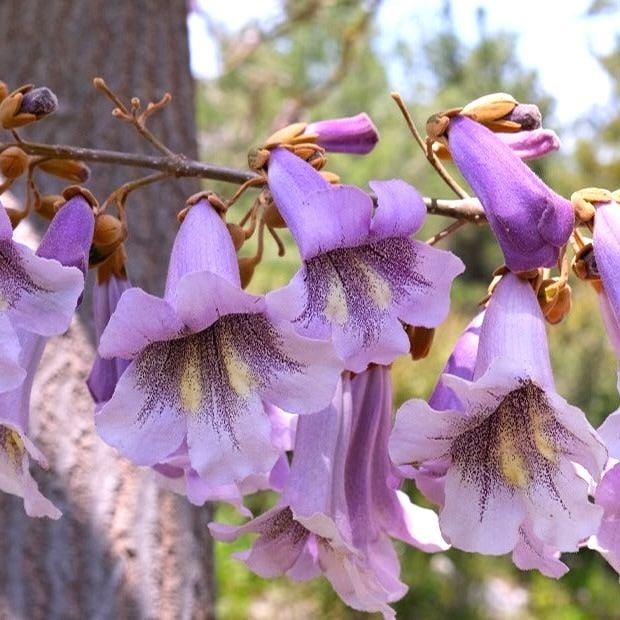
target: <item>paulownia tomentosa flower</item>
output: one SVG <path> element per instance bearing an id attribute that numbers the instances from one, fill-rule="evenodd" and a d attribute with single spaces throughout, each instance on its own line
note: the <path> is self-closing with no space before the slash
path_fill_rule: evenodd
<path id="1" fill-rule="evenodd" d="M 375 181 L 370 183 L 378 198 L 378 207 L 374 210 L 371 197 L 354 186 L 331 186 L 309 165 L 285 149 L 276 148 L 271 155 L 268 172 L 269 189 L 300 250 L 303 266 L 287 287 L 269 294 L 266 301 L 273 311 L 293 322 L 299 332 L 315 338 L 331 338 L 338 353 L 348 369 L 359 372 L 371 363 L 390 364 L 398 355 L 408 351 L 409 343 L 401 322 L 433 328 L 445 318 L 449 305 L 449 292 L 452 280 L 464 270 L 463 263 L 451 253 L 433 248 L 409 238 L 421 226 L 426 214 L 424 203 L 416 190 L 401 180 Z"/>
<path id="2" fill-rule="evenodd" d="M 215 485 L 237 484 L 252 474 L 268 473 L 280 454 L 270 442 L 271 425 L 264 408 L 263 400 L 297 413 L 312 413 L 324 407 L 332 397 L 341 367 L 329 343 L 298 336 L 287 323 L 273 319 L 267 312 L 264 299 L 241 291 L 236 254 L 223 219 L 204 198 L 190 209 L 174 242 L 163 300 L 134 287 L 123 294 L 100 340 L 100 355 L 132 360 L 111 397 L 96 417 L 97 430 L 106 441 L 139 465 L 157 465 L 187 443 L 191 468 Z"/>

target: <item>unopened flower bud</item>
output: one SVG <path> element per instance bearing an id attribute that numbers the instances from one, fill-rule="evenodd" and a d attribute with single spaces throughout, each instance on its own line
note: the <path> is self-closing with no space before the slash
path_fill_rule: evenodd
<path id="1" fill-rule="evenodd" d="M 52 91 L 46 87 L 35 88 L 30 84 L 26 84 L 15 90 L 2 99 L 0 106 L 0 123 L 4 129 L 8 129 L 17 128 L 38 120 L 48 115 L 56 110 L 58 106 L 58 102 L 56 97 Z"/>
<path id="2" fill-rule="evenodd" d="M 103 213 L 96 216 L 94 233 L 92 245 L 89 257 L 89 263 L 91 267 L 100 264 L 109 258 L 123 242 L 126 237 L 126 231 L 124 226 L 119 219 L 106 213 Z"/>
<path id="3" fill-rule="evenodd" d="M 364 155 L 372 151 L 379 139 L 379 133 L 369 116 L 365 112 L 352 117 L 329 119 L 309 124 L 302 135 L 316 135 L 316 143 L 327 151 Z"/>
<path id="4" fill-rule="evenodd" d="M 89 168 L 81 161 L 66 159 L 47 159 L 38 164 L 38 168 L 49 174 L 71 181 L 78 183 L 82 183 L 88 180 L 90 172 Z"/>
<path id="5" fill-rule="evenodd" d="M 7 148 L 0 153 L 0 171 L 5 178 L 10 179 L 15 179 L 22 175 L 26 171 L 28 164 L 28 157 L 22 149 L 16 146 L 12 146 Z"/>
<path id="6" fill-rule="evenodd" d="M 410 345 L 410 353 L 413 361 L 417 361 L 426 358 L 430 351 L 433 341 L 435 332 L 435 328 L 428 328 L 420 326 L 416 326 L 406 325 L 405 330 L 409 339 Z"/>
<path id="7" fill-rule="evenodd" d="M 21 103 L 18 113 L 23 113 L 32 114 L 37 117 L 37 120 L 56 111 L 58 107 L 58 100 L 55 94 L 47 87 L 39 87 L 28 91 L 24 94 Z"/>
<path id="8" fill-rule="evenodd" d="M 52 194 L 42 196 L 35 201 L 34 208 L 35 212 L 44 218 L 50 220 L 54 217 L 60 205 L 65 202 L 64 196 L 53 194 Z"/>
<path id="9" fill-rule="evenodd" d="M 9 93 L 9 90 L 5 82 L 1 81 L 0 82 L 0 102 L 6 98 Z"/>
<path id="10" fill-rule="evenodd" d="M 240 249 L 244 243 L 246 239 L 245 231 L 242 227 L 237 224 L 233 223 L 227 223 L 227 227 L 232 240 L 236 251 Z"/>
<path id="11" fill-rule="evenodd" d="M 518 123 L 521 131 L 529 131 L 537 129 L 542 126 L 542 115 L 538 107 L 533 104 L 518 104 L 510 113 L 505 116 L 505 120 Z"/>

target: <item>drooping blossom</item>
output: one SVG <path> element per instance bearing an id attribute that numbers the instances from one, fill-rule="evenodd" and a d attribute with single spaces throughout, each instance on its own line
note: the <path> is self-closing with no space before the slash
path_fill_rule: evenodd
<path id="1" fill-rule="evenodd" d="M 318 121 L 309 124 L 305 129 L 305 134 L 317 134 L 316 143 L 327 151 L 363 155 L 370 153 L 379 140 L 379 133 L 369 116 L 365 113 L 361 113 L 356 116 Z"/>
<path id="2" fill-rule="evenodd" d="M 473 381 L 445 374 L 442 379 L 462 404 L 461 409 L 433 410 L 423 401 L 409 401 L 398 412 L 391 440 L 391 456 L 399 466 L 436 459 L 448 459 L 440 521 L 442 532 L 452 545 L 461 549 L 496 555 L 514 551 L 514 561 L 524 569 L 538 557 L 536 568 L 558 576 L 563 570 L 555 554 L 574 550 L 597 529 L 603 511 L 588 501 L 589 481 L 599 479 L 607 457 L 606 450 L 580 410 L 567 404 L 556 392 L 550 365 L 543 317 L 531 286 L 510 273 L 501 280 L 491 297 L 481 329 Z"/>
<path id="3" fill-rule="evenodd" d="M 481 202 L 493 231 L 503 252 L 507 267 L 513 271 L 525 271 L 540 267 L 551 267 L 557 263 L 561 246 L 567 243 L 574 225 L 574 215 L 571 203 L 551 190 L 504 142 L 484 126 L 464 116 L 457 116 L 451 119 L 448 135 L 448 141 L 453 160 Z"/>
<path id="4" fill-rule="evenodd" d="M 30 439 L 30 397 L 34 377 L 46 344 L 46 335 L 18 328 L 14 331 L 19 343 L 19 364 L 25 371 L 25 378 L 17 388 L 0 394 L 0 490 L 24 497 L 24 506 L 28 516 L 58 518 L 62 514 L 49 500 L 42 496 L 29 470 L 30 456 L 43 467 L 47 467 L 46 459 Z M 71 303 L 74 311 L 83 287 L 84 277 L 84 267 L 93 235 L 94 219 L 91 209 L 81 196 L 75 196 L 64 205 L 52 221 L 37 251 L 37 256 L 29 262 L 36 265 L 39 259 L 44 266 L 54 264 L 56 270 L 47 273 L 59 273 L 58 269 L 64 269 L 67 280 L 69 275 L 81 284 L 63 292 L 65 304 Z"/>
<path id="5" fill-rule="evenodd" d="M 429 328 L 435 326 L 445 318 L 449 305 L 449 292 L 452 281 L 463 269 L 462 261 L 451 254 L 410 239 L 410 235 L 420 228 L 426 213 L 423 201 L 415 189 L 400 180 L 371 182 L 371 186 L 377 195 L 379 204 L 375 212 L 370 197 L 357 188 L 349 186 L 332 187 L 310 166 L 286 150 L 278 148 L 273 151 L 269 164 L 268 181 L 273 198 L 298 245 L 303 262 L 302 268 L 287 287 L 267 295 L 268 303 L 273 310 L 292 321 L 300 332 L 316 338 L 332 338 L 337 352 L 351 371 L 360 372 L 370 363 L 389 364 L 398 355 L 408 351 L 409 343 L 400 321 Z"/>
<path id="6" fill-rule="evenodd" d="M 286 324 L 267 316 L 264 299 L 241 291 L 236 254 L 224 222 L 204 198 L 190 209 L 176 237 L 170 261 L 164 299 L 153 296 L 133 287 L 123 294 L 101 338 L 99 353 L 104 357 L 132 360 L 117 384 L 115 392 L 96 417 L 97 430 L 106 441 L 139 465 L 154 465 L 171 456 L 186 440 L 191 467 L 213 485 L 236 484 L 251 475 L 270 472 L 279 455 L 270 440 L 271 429 L 263 400 L 299 414 L 318 411 L 330 401 L 341 367 L 328 343 L 300 337 Z"/>
<path id="7" fill-rule="evenodd" d="M 5 209 L 0 204 L 0 371 L 0 392 L 15 388 L 24 380 L 25 370 L 18 361 L 19 353 L 19 344 L 16 330 L 22 330 L 43 336 L 57 335 L 65 331 L 68 327 L 75 309 L 77 298 L 83 288 L 83 275 L 76 269 L 64 266 L 59 261 L 44 256 L 13 240 L 11 223 Z"/>
<path id="8" fill-rule="evenodd" d="M 299 419 L 294 454 L 289 477 L 278 505 L 263 515 L 239 527 L 211 523 L 210 528 L 215 538 L 231 541 L 248 532 L 260 534 L 251 550 L 238 556 L 255 572 L 264 577 L 284 575 L 299 581 L 310 579 L 323 573 L 343 600 L 354 609 L 381 612 L 387 619 L 395 616 L 388 604 L 402 597 L 407 588 L 399 579 L 399 562 L 389 537 L 394 536 L 427 551 L 438 551 L 447 547 L 439 533 L 436 517 L 432 511 L 414 506 L 398 488 L 401 479 L 389 460 L 387 444 L 391 422 L 391 388 L 388 368 L 375 366 L 351 379 L 346 372 L 330 407 L 322 412 Z"/>

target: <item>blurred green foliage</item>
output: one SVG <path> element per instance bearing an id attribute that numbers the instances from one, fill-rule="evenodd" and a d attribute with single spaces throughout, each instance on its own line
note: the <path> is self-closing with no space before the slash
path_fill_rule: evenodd
<path id="1" fill-rule="evenodd" d="M 442 3 L 442 30 L 428 33 L 423 41 L 398 41 L 388 55 L 377 54 L 376 2 L 307 0 L 284 3 L 282 21 L 266 26 L 252 22 L 238 33 L 212 28 L 221 52 L 222 76 L 201 85 L 198 106 L 204 160 L 240 167 L 245 166 L 245 152 L 285 123 L 369 112 L 383 137 L 374 152 L 365 158 L 331 155 L 329 167 L 346 181 L 365 187 L 369 179 L 403 177 L 428 196 L 452 197 L 418 150 L 389 95 L 388 63 L 400 63 L 401 73 L 411 77 L 400 88 L 420 126 L 431 112 L 462 104 L 486 92 L 508 91 L 520 100 L 537 103 L 545 115 L 547 126 L 553 127 L 553 98 L 542 91 L 535 71 L 523 67 L 516 56 L 514 33 L 486 31 L 483 12 L 478 14 L 480 35 L 477 44 L 467 47 L 457 36 L 447 2 Z M 451 619 L 539 618 L 549 620 L 620 619 L 617 574 L 595 553 L 585 550 L 565 558 L 572 571 L 559 581 L 516 569 L 507 557 L 485 557 L 452 550 L 432 557 L 398 544 L 402 562 L 402 580 L 410 586 L 409 594 L 394 606 L 402 618 Z M 584 409 L 595 427 L 617 406 L 616 361 L 601 326 L 595 293 L 588 285 L 574 284 L 574 308 L 562 323 L 549 329 L 551 353 L 559 391 L 570 402 Z M 231 545 L 217 544 L 218 606 L 222 619 L 367 618 L 342 604 L 324 579 L 297 585 L 283 579 L 265 581 L 253 575 L 229 554 L 249 547 L 251 536 Z M 468 269 L 453 288 L 451 316 L 438 328 L 430 357 L 418 363 L 402 358 L 393 365 L 396 405 L 411 397 L 427 398 L 458 336 L 473 315 L 501 255 L 488 229 L 469 225 L 441 244 L 463 257 Z M 594 110 L 572 151 L 554 155 L 535 165 L 536 170 L 558 192 L 568 196 L 577 188 L 594 185 L 614 189 L 620 185 L 620 116 L 616 107 Z M 253 292 L 263 292 L 287 283 L 300 261 L 285 231 L 286 257 L 279 258 L 271 243 L 250 287 Z M 600 59 L 616 86 L 616 98 L 620 98 L 620 38 L 614 51 Z M 254 514 L 264 511 L 274 500 L 267 494 L 250 499 Z M 447 224 L 439 218 L 429 218 L 420 236 L 429 236 Z M 251 191 L 235 208 L 233 219 L 241 216 L 255 195 Z M 217 519 L 229 522 L 239 520 L 232 509 L 221 507 Z M 214 184 L 224 196 L 233 193 L 229 186 Z"/>

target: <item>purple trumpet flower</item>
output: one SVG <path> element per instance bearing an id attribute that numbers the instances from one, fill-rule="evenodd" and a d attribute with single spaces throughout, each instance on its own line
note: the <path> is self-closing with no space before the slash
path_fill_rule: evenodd
<path id="1" fill-rule="evenodd" d="M 390 364 L 397 355 L 408 352 L 409 342 L 400 322 L 433 328 L 445 318 L 449 305 L 449 292 L 452 281 L 464 269 L 462 261 L 449 252 L 438 250 L 409 238 L 421 226 L 426 213 L 423 201 L 415 189 L 400 180 L 376 181 L 370 184 L 378 197 L 379 207 L 373 212 L 371 197 L 353 186 L 332 187 L 309 165 L 285 149 L 277 148 L 271 155 L 268 173 L 269 186 L 275 202 L 299 247 L 303 265 L 289 285 L 268 295 L 267 302 L 272 310 L 291 321 L 300 332 L 315 338 L 332 338 L 337 352 L 348 368 L 358 373 L 371 363 Z"/>
<path id="2" fill-rule="evenodd" d="M 212 485 L 237 484 L 253 474 L 269 474 L 280 453 L 271 444 L 271 427 L 263 402 L 267 402 L 297 413 L 310 413 L 322 409 L 330 401 L 341 367 L 329 343 L 300 337 L 286 324 L 273 319 L 267 314 L 264 299 L 241 291 L 236 254 L 224 221 L 205 199 L 191 207 L 175 239 L 163 300 L 136 288 L 128 289 L 122 296 L 101 338 L 99 353 L 104 357 L 132 360 L 117 385 L 113 395 L 96 416 L 96 424 L 101 437 L 137 464 L 153 466 L 165 460 L 187 441 L 191 467 Z"/>
<path id="3" fill-rule="evenodd" d="M 316 143 L 329 152 L 347 153 L 351 154 L 364 155 L 372 151 L 379 139 L 379 133 L 369 116 L 365 113 L 361 113 L 356 116 L 318 121 L 309 124 L 303 133 L 318 135 Z"/>
<path id="4" fill-rule="evenodd" d="M 321 413 L 299 418 L 294 456 L 289 477 L 278 505 L 268 512 L 241 527 L 211 524 L 210 528 L 215 538 L 231 541 L 248 532 L 260 534 L 251 550 L 238 556 L 256 573 L 265 577 L 286 575 L 295 580 L 306 580 L 323 573 L 343 600 L 354 609 L 381 612 L 385 618 L 394 618 L 394 612 L 387 604 L 404 596 L 407 587 L 398 579 L 400 566 L 389 537 L 395 536 L 430 553 L 447 548 L 439 533 L 436 517 L 432 511 L 415 506 L 397 489 L 401 479 L 389 460 L 387 444 L 391 422 L 391 386 L 388 368 L 372 365 L 368 370 L 352 378 L 346 372 L 331 405 Z"/>
<path id="5" fill-rule="evenodd" d="M 502 249 L 507 267 L 513 271 L 525 271 L 543 266 L 550 267 L 556 264 L 559 257 L 560 248 L 568 241 L 574 225 L 574 214 L 572 204 L 554 192 L 537 177 L 504 142 L 484 126 L 464 116 L 457 116 L 451 119 L 448 135 L 449 146 L 454 162 L 481 202 L 493 231 Z"/>
<path id="6" fill-rule="evenodd" d="M 501 281 L 491 297 L 481 329 L 477 358 L 472 381 L 452 375 L 443 375 L 444 384 L 451 388 L 461 404 L 460 408 L 441 411 L 433 410 L 423 401 L 408 401 L 398 412 L 390 446 L 391 455 L 396 464 L 448 459 L 449 463 L 445 479 L 445 495 L 440 515 L 441 532 L 454 546 L 465 550 L 497 555 L 513 551 L 516 565 L 529 568 L 528 563 L 557 576 L 563 570 L 554 556 L 557 552 L 577 550 L 580 543 L 597 530 L 602 510 L 588 501 L 588 473 L 594 481 L 599 479 L 607 457 L 605 447 L 580 410 L 567 404 L 556 392 L 550 365 L 543 317 L 531 286 L 509 273 Z"/>
<path id="7" fill-rule="evenodd" d="M 29 471 L 29 457 L 34 458 L 43 468 L 48 467 L 45 458 L 30 439 L 30 396 L 35 373 L 45 346 L 48 334 L 41 334 L 42 329 L 30 331 L 18 327 L 14 332 L 19 345 L 19 366 L 25 370 L 24 380 L 14 389 L 0 393 L 0 490 L 24 497 L 24 506 L 28 516 L 58 518 L 62 514 L 49 500 L 42 496 Z M 53 333 L 59 333 L 67 328 L 83 287 L 84 273 L 81 269 L 85 266 L 93 234 L 94 220 L 92 211 L 84 199 L 77 195 L 66 203 L 52 221 L 37 251 L 37 255 L 22 263 L 16 261 L 18 272 L 12 276 L 25 278 L 31 273 L 31 282 L 40 282 L 42 271 L 49 279 L 44 281 L 49 288 L 43 294 L 57 294 L 55 303 L 41 306 L 56 314 L 57 324 Z M 12 255 L 9 244 L 0 242 L 0 249 L 4 244 L 4 253 L 11 258 L 30 256 L 21 245 Z M 23 264 L 38 266 L 38 270 L 18 270 Z M 18 294 L 15 308 L 21 308 L 21 298 Z M 33 312 L 37 305 L 33 304 L 28 310 Z M 29 291 L 23 295 L 34 294 Z"/>
<path id="8" fill-rule="evenodd" d="M 25 370 L 18 361 L 20 348 L 16 330 L 22 330 L 43 336 L 58 335 L 68 328 L 76 306 L 76 302 L 83 288 L 83 276 L 78 270 L 62 264 L 51 255 L 47 256 L 41 249 L 35 253 L 24 245 L 13 241 L 11 223 L 4 209 L 0 204 L 0 332 L 1 338 L 0 355 L 0 392 L 16 388 L 25 379 Z M 57 217 L 63 217 L 61 209 Z"/>

